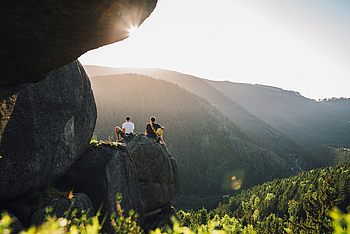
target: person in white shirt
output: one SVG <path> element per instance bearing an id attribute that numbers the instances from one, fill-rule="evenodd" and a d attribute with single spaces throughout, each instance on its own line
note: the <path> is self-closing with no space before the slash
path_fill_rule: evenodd
<path id="1" fill-rule="evenodd" d="M 131 120 L 130 116 L 126 116 L 125 118 L 126 122 L 123 123 L 121 128 L 118 126 L 115 127 L 116 137 L 117 141 L 120 141 L 120 136 L 124 139 L 126 140 L 132 138 L 135 127 L 134 123 L 129 120 Z"/>

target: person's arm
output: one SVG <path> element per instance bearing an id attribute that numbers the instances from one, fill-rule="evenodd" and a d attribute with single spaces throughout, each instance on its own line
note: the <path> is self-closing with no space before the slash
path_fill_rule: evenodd
<path id="1" fill-rule="evenodd" d="M 144 135 L 147 136 L 148 134 L 148 130 L 149 124 L 147 124 L 145 130 Z"/>
<path id="2" fill-rule="evenodd" d="M 123 123 L 122 126 L 122 131 L 125 135 L 126 128 L 125 127 L 125 123 Z"/>

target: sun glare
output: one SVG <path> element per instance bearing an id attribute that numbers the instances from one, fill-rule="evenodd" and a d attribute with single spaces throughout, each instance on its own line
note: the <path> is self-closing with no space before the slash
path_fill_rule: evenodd
<path id="1" fill-rule="evenodd" d="M 136 26 L 131 26 L 130 28 L 129 26 L 128 33 L 129 38 L 130 37 L 134 36 L 137 32 L 138 31 L 138 27 Z"/>

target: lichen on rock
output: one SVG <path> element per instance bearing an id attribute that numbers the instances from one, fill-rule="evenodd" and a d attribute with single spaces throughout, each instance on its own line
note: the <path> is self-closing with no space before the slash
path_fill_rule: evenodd
<path id="1" fill-rule="evenodd" d="M 1 146 L 2 135 L 10 118 L 16 102 L 17 96 L 17 94 L 12 94 L 14 95 L 11 95 L 7 98 L 3 100 L 0 100 L 0 144 Z"/>

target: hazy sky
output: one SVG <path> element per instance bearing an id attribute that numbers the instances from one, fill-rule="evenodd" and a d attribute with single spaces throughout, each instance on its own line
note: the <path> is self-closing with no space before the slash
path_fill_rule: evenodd
<path id="1" fill-rule="evenodd" d="M 316 99 L 326 97 L 350 97 L 350 1 L 345 0 L 190 0 L 159 0 L 155 10 L 134 35 L 124 41 L 89 52 L 80 58 L 81 63 L 117 67 L 153 67 L 169 69 L 213 80 L 229 80 L 234 82 L 255 83 L 270 85 L 280 87 L 284 89 L 298 91 L 304 96 Z"/>

